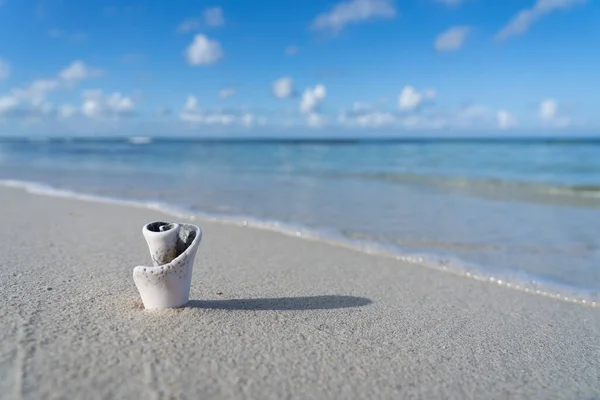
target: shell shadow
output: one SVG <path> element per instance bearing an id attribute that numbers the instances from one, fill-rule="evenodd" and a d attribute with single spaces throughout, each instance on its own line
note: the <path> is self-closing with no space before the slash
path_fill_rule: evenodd
<path id="1" fill-rule="evenodd" d="M 292 297 L 270 298 L 242 299 L 212 300 L 190 300 L 185 307 L 192 308 L 257 311 L 264 310 L 281 310 L 285 311 L 298 310 L 316 310 L 361 307 L 373 303 L 370 299 L 361 297 L 337 295 L 324 295 L 320 296 Z"/>

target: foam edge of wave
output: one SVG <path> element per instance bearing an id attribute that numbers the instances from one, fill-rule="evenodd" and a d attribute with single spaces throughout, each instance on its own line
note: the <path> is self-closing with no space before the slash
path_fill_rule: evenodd
<path id="1" fill-rule="evenodd" d="M 0 186 L 20 189 L 32 194 L 133 207 L 158 211 L 170 216 L 194 221 L 200 219 L 221 224 L 269 231 L 306 240 L 320 242 L 370 255 L 375 255 L 452 274 L 479 281 L 504 287 L 510 289 L 567 302 L 595 308 L 600 307 L 600 294 L 596 291 L 590 291 L 535 279 L 522 272 L 520 277 L 516 278 L 507 273 L 489 273 L 476 266 L 457 259 L 414 253 L 408 254 L 385 245 L 364 240 L 347 238 L 341 234 L 321 232 L 317 230 L 271 220 L 261 220 L 251 217 L 240 216 L 236 217 L 204 212 L 192 212 L 183 208 L 152 201 L 147 202 L 88 194 L 67 189 L 60 189 L 43 183 L 18 180 L 0 180 Z"/>

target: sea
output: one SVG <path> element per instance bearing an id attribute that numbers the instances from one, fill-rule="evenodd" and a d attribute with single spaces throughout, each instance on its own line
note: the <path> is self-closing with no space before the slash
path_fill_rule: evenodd
<path id="1" fill-rule="evenodd" d="M 109 201 L 162 210 L 173 214 L 173 219 L 184 216 L 208 218 L 226 223 L 278 231 L 302 239 L 326 242 L 384 256 L 514 289 L 589 305 L 600 305 L 600 139 L 437 139 L 335 140 L 271 139 L 237 140 L 132 137 L 128 138 L 8 138 L 0 139 L 0 185 L 23 188 L 37 194 L 72 197 L 90 201 Z"/>

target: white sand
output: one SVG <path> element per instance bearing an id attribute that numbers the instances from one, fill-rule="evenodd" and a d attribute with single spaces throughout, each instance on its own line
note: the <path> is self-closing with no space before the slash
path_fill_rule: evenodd
<path id="1" fill-rule="evenodd" d="M 177 220 L 154 211 L 67 199 L 32 195 L 17 189 L 0 188 L 0 398 L 5 399 L 93 399 L 320 398 L 475 398 L 600 399 L 600 310 L 520 292 L 502 287 L 317 242 L 306 241 L 271 232 L 198 221 L 204 233 L 194 271 L 190 306 L 182 309 L 153 312 L 144 311 L 132 279 L 133 266 L 151 262 L 140 228 L 152 220 Z"/>

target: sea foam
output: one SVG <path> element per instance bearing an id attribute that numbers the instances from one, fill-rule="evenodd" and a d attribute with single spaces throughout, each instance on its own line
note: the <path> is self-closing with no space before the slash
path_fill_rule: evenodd
<path id="1" fill-rule="evenodd" d="M 158 211 L 173 217 L 194 221 L 199 219 L 222 224 L 270 231 L 306 240 L 317 241 L 367 254 L 390 258 L 407 263 L 461 276 L 466 278 L 532 294 L 591 307 L 600 307 L 600 294 L 596 291 L 577 288 L 551 282 L 523 272 L 511 271 L 491 272 L 471 263 L 452 257 L 442 257 L 432 254 L 408 253 L 393 246 L 362 239 L 349 238 L 338 232 L 306 228 L 300 225 L 286 223 L 274 220 L 258 219 L 248 216 L 234 216 L 190 210 L 165 203 L 154 201 L 144 201 L 96 195 L 51 186 L 43 183 L 10 179 L 0 181 L 1 186 L 21 189 L 32 194 L 119 205 Z"/>

